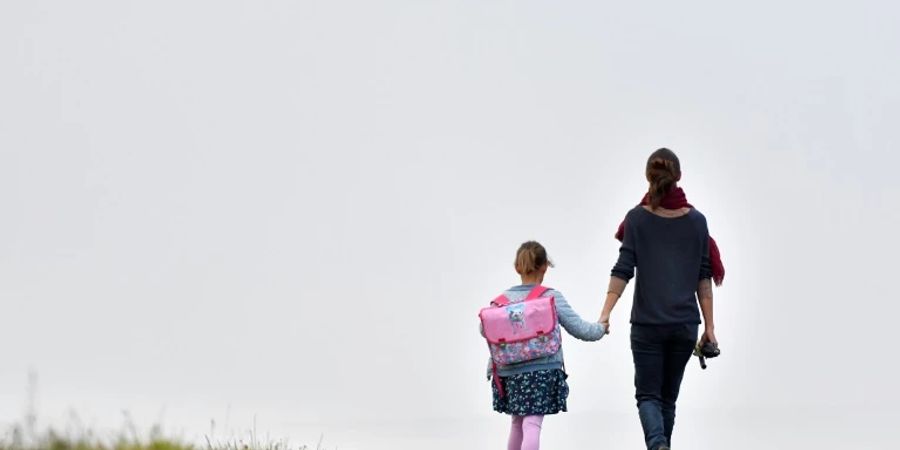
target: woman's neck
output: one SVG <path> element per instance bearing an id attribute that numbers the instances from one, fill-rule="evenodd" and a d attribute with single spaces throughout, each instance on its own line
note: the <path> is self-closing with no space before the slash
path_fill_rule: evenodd
<path id="1" fill-rule="evenodd" d="M 686 207 L 674 210 L 661 207 L 653 208 L 649 205 L 643 205 L 643 208 L 648 211 L 655 215 L 666 218 L 677 218 L 686 215 L 690 212 L 691 208 Z"/>
<path id="2" fill-rule="evenodd" d="M 528 285 L 533 284 L 537 285 L 541 284 L 543 280 L 542 276 L 538 277 L 530 276 L 522 276 L 521 279 L 523 285 Z"/>

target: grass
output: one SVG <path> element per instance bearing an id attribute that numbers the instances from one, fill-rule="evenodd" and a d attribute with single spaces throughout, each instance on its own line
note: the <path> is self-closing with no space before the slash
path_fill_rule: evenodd
<path id="1" fill-rule="evenodd" d="M 107 437 L 100 436 L 91 431 L 82 430 L 77 432 L 60 432 L 52 428 L 37 432 L 30 431 L 28 427 L 15 425 L 0 438 L 0 450 L 325 450 L 321 443 L 314 447 L 304 445 L 292 446 L 286 441 L 261 441 L 257 439 L 254 432 L 250 432 L 250 439 L 246 441 L 238 439 L 224 440 L 214 440 L 206 436 L 204 445 L 194 445 L 182 439 L 164 436 L 159 426 L 152 428 L 147 437 L 140 437 L 133 426 L 126 426 L 126 430 Z"/>
<path id="2" fill-rule="evenodd" d="M 12 425 L 6 430 L 0 430 L 0 450 L 326 450 L 322 445 L 322 438 L 314 448 L 306 445 L 292 446 L 285 440 L 260 440 L 256 432 L 255 419 L 253 428 L 248 431 L 248 440 L 236 439 L 222 440 L 204 436 L 205 441 L 201 446 L 191 443 L 184 439 L 165 435 L 161 426 L 152 426 L 146 436 L 142 436 L 130 415 L 126 411 L 124 426 L 116 432 L 101 434 L 85 428 L 75 413 L 71 414 L 66 431 L 60 431 L 51 427 L 41 430 L 37 430 L 37 418 L 35 403 L 37 388 L 37 374 L 30 371 L 28 378 L 28 407 L 22 423 Z"/>
<path id="3" fill-rule="evenodd" d="M 11 425 L 5 432 L 0 431 L 0 450 L 327 450 L 322 445 L 322 437 L 314 448 L 306 445 L 292 446 L 285 440 L 259 439 L 254 427 L 248 431 L 248 439 L 218 439 L 205 434 L 202 444 L 192 443 L 185 439 L 166 435 L 158 424 L 142 435 L 129 414 L 125 412 L 125 423 L 118 431 L 109 433 L 98 433 L 84 427 L 76 415 L 72 414 L 64 432 L 52 427 L 37 431 L 35 414 L 27 414 L 23 424 Z"/>

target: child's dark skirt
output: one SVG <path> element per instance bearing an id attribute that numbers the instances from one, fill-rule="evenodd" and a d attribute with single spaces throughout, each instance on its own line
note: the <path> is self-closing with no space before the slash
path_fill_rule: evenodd
<path id="1" fill-rule="evenodd" d="M 566 381 L 567 375 L 560 368 L 551 370 L 542 370 L 508 376 L 500 378 L 505 394 L 502 398 L 495 383 L 491 383 L 493 392 L 493 409 L 498 412 L 517 416 L 540 415 L 549 415 L 567 411 L 566 400 L 569 393 L 569 388 Z"/>

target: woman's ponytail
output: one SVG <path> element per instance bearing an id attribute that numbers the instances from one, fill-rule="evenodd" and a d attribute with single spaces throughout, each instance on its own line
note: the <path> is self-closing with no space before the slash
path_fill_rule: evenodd
<path id="1" fill-rule="evenodd" d="M 648 193 L 650 206 L 653 210 L 659 207 L 664 197 L 675 187 L 676 183 L 681 178 L 680 164 L 676 155 L 670 149 L 662 148 L 653 153 L 648 160 L 646 171 L 647 180 L 651 183 Z"/>

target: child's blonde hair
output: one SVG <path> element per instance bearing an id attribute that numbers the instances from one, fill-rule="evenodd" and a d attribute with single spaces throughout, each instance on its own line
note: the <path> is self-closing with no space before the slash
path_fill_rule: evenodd
<path id="1" fill-rule="evenodd" d="M 529 275 L 541 269 L 546 264 L 553 268 L 553 264 L 548 258 L 546 250 L 541 244 L 535 241 L 527 241 L 520 246 L 517 252 L 515 262 L 515 270 L 521 275 Z"/>

